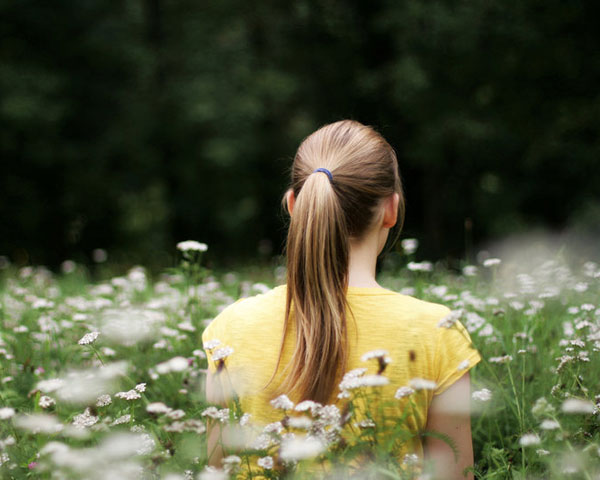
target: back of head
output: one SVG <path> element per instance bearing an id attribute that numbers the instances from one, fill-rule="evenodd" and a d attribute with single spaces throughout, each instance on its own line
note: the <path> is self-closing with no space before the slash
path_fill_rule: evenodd
<path id="1" fill-rule="evenodd" d="M 287 238 L 287 296 L 284 338 L 291 320 L 295 322 L 297 334 L 295 348 L 286 382 L 280 387 L 283 393 L 295 394 L 299 400 L 308 399 L 324 403 L 329 399 L 346 367 L 348 354 L 346 320 L 346 294 L 348 282 L 350 239 L 359 240 L 377 220 L 375 214 L 383 199 L 395 193 L 400 193 L 398 228 L 402 226 L 404 215 L 404 200 L 395 152 L 385 139 L 372 128 L 351 120 L 344 120 L 323 126 L 303 140 L 295 156 L 292 168 L 292 185 L 295 201 Z M 331 180 L 328 172 L 314 172 L 320 168 L 331 172 Z"/>

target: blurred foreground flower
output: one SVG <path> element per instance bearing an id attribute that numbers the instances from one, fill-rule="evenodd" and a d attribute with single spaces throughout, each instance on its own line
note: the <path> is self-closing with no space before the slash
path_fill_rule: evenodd
<path id="1" fill-rule="evenodd" d="M 203 252 L 207 251 L 208 247 L 206 244 L 202 243 L 192 240 L 182 241 L 177 244 L 177 249 L 183 252 L 195 251 L 199 252 Z"/>
<path id="2" fill-rule="evenodd" d="M 104 311 L 101 317 L 100 323 L 101 323 L 100 329 L 104 337 L 117 343 L 126 346 L 132 346 L 140 342 L 150 340 L 154 338 L 158 335 L 160 327 L 165 323 L 166 319 L 165 315 L 161 312 L 143 309 L 128 308 L 130 309 L 112 309 Z"/>

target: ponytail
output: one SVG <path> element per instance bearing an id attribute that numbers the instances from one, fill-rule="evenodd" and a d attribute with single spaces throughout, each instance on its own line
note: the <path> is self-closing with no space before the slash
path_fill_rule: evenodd
<path id="1" fill-rule="evenodd" d="M 349 246 L 348 234 L 340 203 L 327 176 L 320 174 L 314 174 L 308 176 L 296 200 L 287 238 L 287 291 L 284 333 L 288 328 L 293 307 L 297 331 L 295 351 L 292 361 L 291 372 L 282 388 L 297 388 L 301 398 L 325 403 L 334 389 L 340 372 L 347 360 L 346 317 L 346 293 L 348 276 Z"/>
<path id="2" fill-rule="evenodd" d="M 292 188 L 295 200 L 287 237 L 287 295 L 281 348 L 272 381 L 281 363 L 286 335 L 293 320 L 296 328 L 295 345 L 287 376 L 278 390 L 303 400 L 311 400 L 322 403 L 328 402 L 346 368 L 349 354 L 347 336 L 347 293 L 349 270 L 350 238 L 359 238 L 373 222 L 373 214 L 381 199 L 396 192 L 402 194 L 395 153 L 383 137 L 371 128 L 349 119 L 324 126 L 306 138 L 298 149 L 292 169 Z M 403 218 L 404 200 L 400 194 L 400 211 Z M 324 174 L 318 167 L 326 167 Z"/>

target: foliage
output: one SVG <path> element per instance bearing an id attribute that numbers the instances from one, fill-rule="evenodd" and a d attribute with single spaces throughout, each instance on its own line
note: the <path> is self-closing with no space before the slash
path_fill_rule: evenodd
<path id="1" fill-rule="evenodd" d="M 597 209 L 599 100 L 596 90 L 600 73 L 596 58 L 598 5 L 593 2 L 521 1 L 345 2 L 305 0 L 290 3 L 229 1 L 209 2 L 149 0 L 21 3 L 0 1 L 3 42 L 0 52 L 0 154 L 4 163 L 0 179 L 0 217 L 11 220 L 0 223 L 0 252 L 20 265 L 46 263 L 54 266 L 68 257 L 85 263 L 94 248 L 106 248 L 115 262 L 172 265 L 171 245 L 179 238 L 203 237 L 230 261 L 258 251 L 267 257 L 282 244 L 279 200 L 285 188 L 290 159 L 302 138 L 324 123 L 348 117 L 376 126 L 398 151 L 408 202 L 408 234 L 422 233 L 425 257 L 464 256 L 464 244 L 542 224 L 562 228 L 572 219 L 585 219 L 583 229 L 596 228 L 592 212 Z"/>

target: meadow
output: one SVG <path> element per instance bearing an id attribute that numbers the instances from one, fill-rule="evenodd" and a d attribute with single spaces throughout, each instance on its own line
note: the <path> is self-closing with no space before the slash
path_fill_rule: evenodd
<path id="1" fill-rule="evenodd" d="M 420 459 L 410 455 L 397 460 L 391 451 L 404 437 L 398 421 L 390 431 L 375 415 L 358 425 L 354 444 L 340 441 L 341 423 L 351 423 L 352 410 L 341 412 L 335 406 L 295 405 L 281 397 L 272 406 L 281 410 L 282 421 L 248 435 L 252 421 L 234 405 L 227 409 L 206 402 L 204 391 L 207 347 L 224 359 L 236 353 L 217 345 L 202 346 L 201 333 L 214 316 L 238 298 L 258 294 L 283 281 L 281 268 L 261 273 L 261 278 L 237 272 L 210 272 L 202 266 L 203 243 L 180 244 L 181 264 L 153 278 L 140 265 L 120 275 L 92 282 L 85 268 L 70 262 L 58 275 L 43 267 L 6 268 L 0 272 L 0 478 L 102 479 L 148 478 L 212 480 L 234 478 L 242 463 L 264 478 L 315 478 L 314 466 L 326 461 L 335 465 L 326 478 L 429 479 Z M 471 404 L 476 479 L 600 479 L 600 304 L 600 266 L 592 261 L 566 262 L 559 254 L 533 266 L 506 263 L 502 258 L 489 258 L 477 265 L 463 265 L 458 272 L 424 261 L 414 262 L 414 247 L 405 242 L 405 255 L 382 271 L 379 282 L 391 290 L 449 306 L 453 314 L 438 328 L 452 328 L 457 319 L 467 328 L 483 359 L 471 372 L 473 394 Z M 238 439 L 220 469 L 207 467 L 206 422 L 230 432 L 229 437 Z M 385 369 L 377 379 L 355 372 L 345 379 L 351 401 L 377 395 L 378 382 L 385 382 Z M 408 396 L 428 385 L 413 385 L 397 392 L 397 399 Z M 384 362 L 386 352 L 370 352 L 364 362 Z"/>

